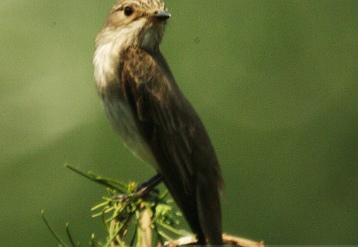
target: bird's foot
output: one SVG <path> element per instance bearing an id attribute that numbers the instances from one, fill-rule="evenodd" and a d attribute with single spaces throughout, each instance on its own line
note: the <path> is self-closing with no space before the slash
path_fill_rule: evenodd
<path id="1" fill-rule="evenodd" d="M 133 193 L 116 195 L 112 198 L 114 199 L 120 201 L 118 202 L 123 202 L 129 199 L 130 198 L 134 198 L 136 199 L 141 198 L 147 195 L 161 182 L 162 182 L 162 176 L 159 174 L 158 174 L 154 176 L 147 181 L 141 184 L 137 187 Z"/>

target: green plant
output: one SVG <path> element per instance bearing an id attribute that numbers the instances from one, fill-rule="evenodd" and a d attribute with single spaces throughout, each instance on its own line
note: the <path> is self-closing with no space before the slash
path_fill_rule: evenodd
<path id="1" fill-rule="evenodd" d="M 90 172 L 84 172 L 70 165 L 64 165 L 69 169 L 101 185 L 106 187 L 107 195 L 102 198 L 102 201 L 91 209 L 93 213 L 92 217 L 100 217 L 107 232 L 107 236 L 104 242 L 95 240 L 95 234 L 92 234 L 89 246 L 102 246 L 106 247 L 125 246 L 155 246 L 159 243 L 163 243 L 168 240 L 173 240 L 174 237 L 191 235 L 189 233 L 179 228 L 178 213 L 173 210 L 172 204 L 172 200 L 168 198 L 168 191 L 160 193 L 158 189 L 154 189 L 144 196 L 140 197 L 135 193 L 138 185 L 135 181 L 127 184 L 115 179 L 100 176 Z M 69 244 L 65 243 L 57 233 L 53 229 L 44 215 L 42 210 L 42 217 L 47 227 L 55 237 L 60 247 L 77 247 L 81 244 L 76 244 L 69 228 L 69 224 L 66 224 L 66 232 Z"/>

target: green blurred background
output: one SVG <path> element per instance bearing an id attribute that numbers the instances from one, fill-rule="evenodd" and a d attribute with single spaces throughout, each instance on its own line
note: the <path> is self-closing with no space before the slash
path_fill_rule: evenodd
<path id="1" fill-rule="evenodd" d="M 263 239 L 269 244 L 358 244 L 358 67 L 358 0 L 307 0 L 166 0 L 172 15 L 161 47 L 182 89 L 198 111 L 207 127 L 220 159 L 226 184 L 226 198 L 223 202 L 224 228 L 226 232 L 258 240 Z M 56 242 L 45 227 L 40 217 L 40 210 L 45 208 L 47 217 L 58 231 L 64 234 L 64 224 L 69 221 L 75 236 L 85 244 L 93 231 L 100 237 L 104 234 L 101 221 L 90 219 L 90 207 L 98 202 L 105 192 L 103 188 L 86 180 L 63 167 L 66 162 L 79 167 L 122 179 L 143 181 L 155 172 L 134 158 L 122 145 L 119 139 L 107 123 L 96 95 L 91 61 L 94 49 L 94 37 L 99 30 L 113 2 L 108 0 L 88 1 L 0 0 L 0 62 L 0 112 L 1 116 L 0 155 L 0 246 L 56 246 Z"/>

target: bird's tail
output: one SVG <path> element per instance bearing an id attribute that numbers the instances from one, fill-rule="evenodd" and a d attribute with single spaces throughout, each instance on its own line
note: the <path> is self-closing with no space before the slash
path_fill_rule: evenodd
<path id="1" fill-rule="evenodd" d="M 219 193 L 217 189 L 209 190 L 207 188 L 206 179 L 204 176 L 203 181 L 199 178 L 196 188 L 196 192 L 187 194 L 184 189 L 179 187 L 180 181 L 177 183 L 173 183 L 173 179 L 170 183 L 165 182 L 175 201 L 181 210 L 189 225 L 192 231 L 195 233 L 198 240 L 198 245 L 204 245 L 208 242 L 212 245 L 222 245 L 222 239 L 221 212 Z"/>

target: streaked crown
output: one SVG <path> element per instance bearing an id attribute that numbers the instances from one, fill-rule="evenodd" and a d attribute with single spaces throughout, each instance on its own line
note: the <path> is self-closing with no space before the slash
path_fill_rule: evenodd
<path id="1" fill-rule="evenodd" d="M 120 8 L 122 6 L 126 6 L 135 5 L 139 7 L 150 9 L 151 8 L 156 8 L 158 9 L 163 8 L 164 10 L 164 3 L 160 0 L 118 0 L 115 4 L 112 9 Z"/>
<path id="2" fill-rule="evenodd" d="M 120 0 L 115 3 L 110 12 L 105 26 L 102 31 L 120 32 L 123 33 L 121 38 L 126 38 L 131 45 L 137 45 L 142 47 L 151 49 L 159 45 L 163 35 L 165 23 L 165 21 L 161 21 L 154 16 L 157 14 L 166 11 L 164 3 L 160 0 Z"/>

